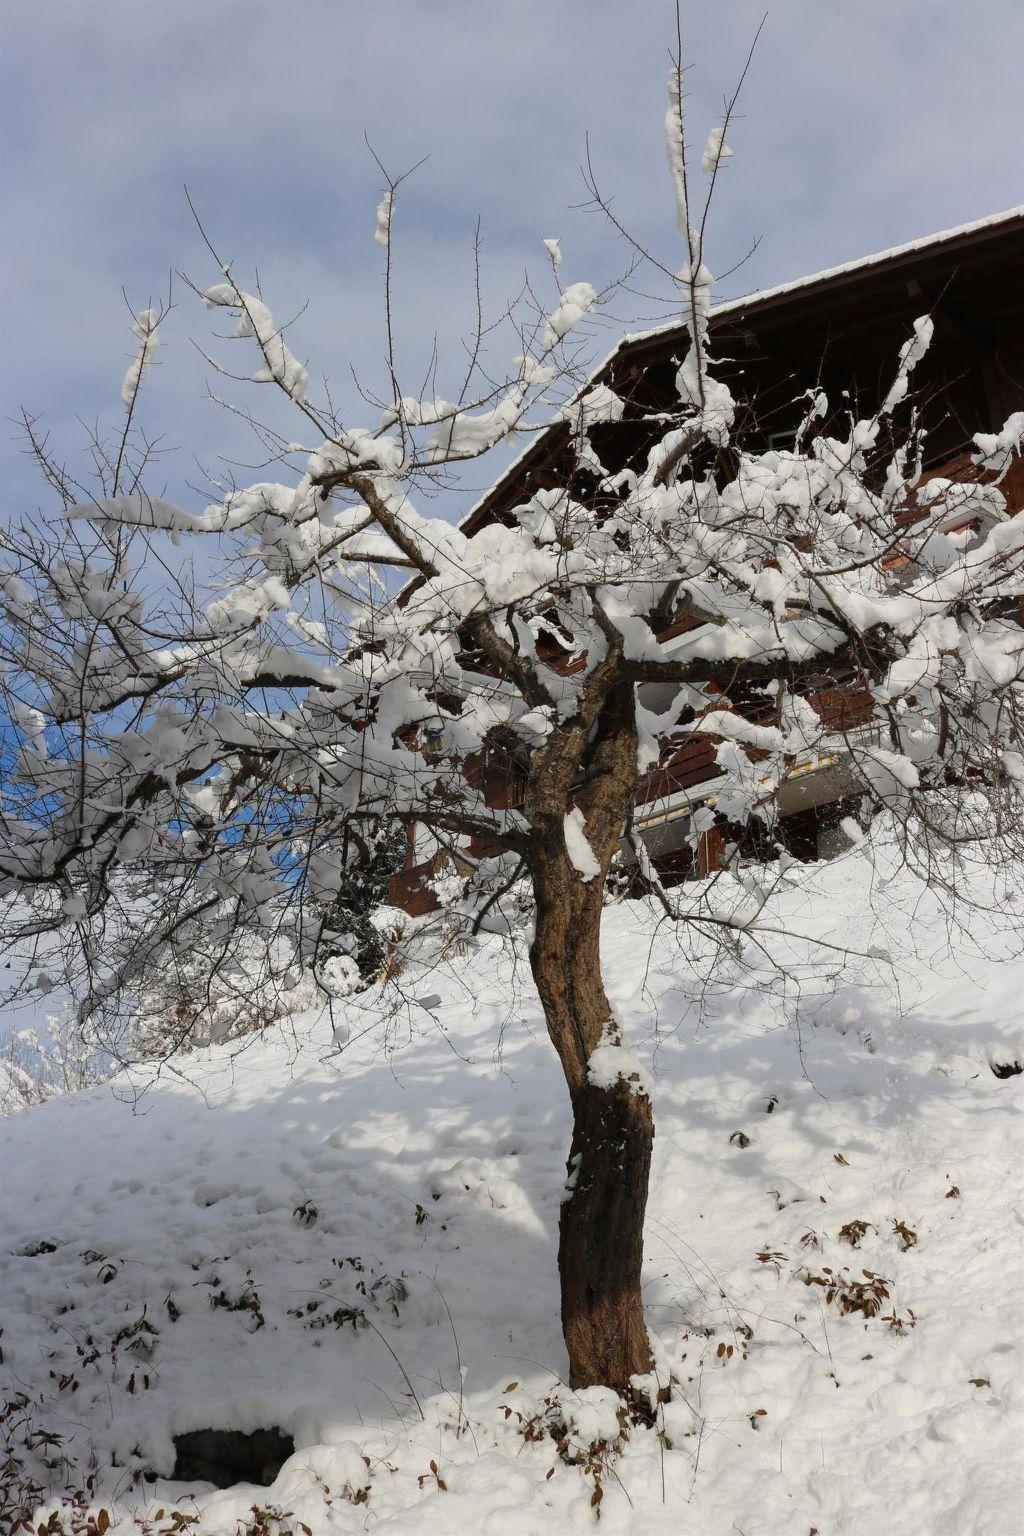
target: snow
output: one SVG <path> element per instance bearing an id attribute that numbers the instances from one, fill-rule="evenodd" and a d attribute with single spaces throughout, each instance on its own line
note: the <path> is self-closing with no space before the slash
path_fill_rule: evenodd
<path id="1" fill-rule="evenodd" d="M 913 764 L 906 755 L 892 752 L 879 746 L 868 746 L 857 744 L 852 749 L 852 755 L 865 779 L 871 784 L 879 798 L 884 801 L 898 796 L 899 789 L 915 789 L 919 782 L 919 775 Z"/>
<path id="2" fill-rule="evenodd" d="M 375 242 L 385 247 L 389 246 L 392 217 L 393 213 L 393 191 L 389 188 L 381 199 L 376 211 L 376 225 L 374 235 Z"/>
<path id="3" fill-rule="evenodd" d="M 1009 416 L 1000 432 L 992 434 L 980 433 L 973 438 L 980 452 L 972 457 L 972 462 L 987 470 L 995 471 L 1001 477 L 1009 468 L 1013 455 L 1020 450 L 1024 437 L 1024 412 L 1017 411 Z"/>
<path id="4" fill-rule="evenodd" d="M 600 1041 L 588 1058 L 587 1071 L 589 1081 L 596 1087 L 610 1090 L 620 1081 L 626 1083 L 634 1093 L 650 1096 L 651 1082 L 641 1057 L 623 1037 L 621 1022 L 617 1020 L 607 1026 Z"/>
<path id="5" fill-rule="evenodd" d="M 597 292 L 589 282 L 579 281 L 568 286 L 563 292 L 557 309 L 549 315 L 541 344 L 542 353 L 546 354 L 577 326 L 580 321 L 593 307 L 597 301 Z"/>
<path id="6" fill-rule="evenodd" d="M 563 258 L 559 239 L 554 237 L 542 238 L 542 243 L 547 251 L 553 265 L 556 269 L 560 266 Z"/>
<path id="7" fill-rule="evenodd" d="M 604 953 L 610 998 L 648 1075 L 657 1129 L 646 1235 L 645 1296 L 661 1380 L 675 1383 L 654 1431 L 636 1427 L 617 1450 L 616 1402 L 601 1388 L 575 1394 L 565 1388 L 554 1251 L 570 1126 L 566 1091 L 533 994 L 516 990 L 526 959 L 485 936 L 422 977 L 413 966 L 386 1032 L 369 993 L 293 1019 L 247 1047 L 219 1045 L 178 1060 L 175 1071 L 63 1098 L 0 1123 L 0 1286 L 4 1381 L 31 1399 L 36 1427 L 61 1435 L 75 1487 L 95 1454 L 99 1480 L 89 1506 L 108 1509 L 114 1536 L 136 1530 L 130 1512 L 183 1511 L 197 1532 L 231 1536 L 257 1505 L 291 1512 L 281 1528 L 332 1536 L 375 1530 L 394 1536 L 550 1536 L 596 1528 L 610 1536 L 807 1536 L 1008 1536 L 1016 1530 L 1024 1384 L 1019 1355 L 1020 1075 L 1000 1080 L 988 1067 L 1021 1060 L 1020 963 L 1008 951 L 991 961 L 966 940 L 949 953 L 942 913 L 890 863 L 875 877 L 854 853 L 793 872 L 786 917 L 808 935 L 901 956 L 912 933 L 920 949 L 891 976 L 883 958 L 859 960 L 833 990 L 806 982 L 798 1020 L 777 993 L 767 964 L 706 994 L 684 936 L 634 902 L 608 909 Z M 297 1446 L 270 1488 L 170 1483 L 173 1433 L 207 1426 L 284 1428 Z M 565 1461 L 545 1425 L 563 1426 L 571 1450 L 604 1458 L 599 1526 L 593 1472 Z M 890 1294 L 875 1316 L 841 1308 L 869 1270 Z M 1024 884 L 998 889 L 998 909 L 1019 926 Z M 792 959 L 807 963 L 811 946 L 793 941 Z M 143 1466 L 162 1477 L 132 1485 Z"/>
<path id="8" fill-rule="evenodd" d="M 601 866 L 586 836 L 584 813 L 577 806 L 564 816 L 563 824 L 566 849 L 570 862 L 579 875 L 582 882 L 587 883 L 601 874 Z"/>
<path id="9" fill-rule="evenodd" d="M 725 141 L 725 131 L 724 126 L 716 126 L 710 132 L 703 151 L 701 160 L 702 170 L 707 174 L 712 174 L 717 170 L 722 160 L 732 157 L 733 151 Z"/>
<path id="10" fill-rule="evenodd" d="M 664 130 L 667 160 L 676 203 L 677 228 L 691 255 L 693 232 L 690 226 L 687 192 L 685 153 L 685 138 L 682 111 L 685 98 L 684 86 L 679 70 L 672 69 L 668 79 L 668 104 L 665 117 Z"/>
<path id="11" fill-rule="evenodd" d="M 913 322 L 913 334 L 903 345 L 900 352 L 896 377 L 880 409 L 880 414 L 889 414 L 906 398 L 909 387 L 909 376 L 927 353 L 934 334 L 934 324 L 930 316 L 924 314 Z"/>
<path id="12" fill-rule="evenodd" d="M 142 377 L 153 366 L 153 355 L 158 344 L 158 332 L 160 321 L 159 311 L 151 307 L 139 312 L 132 325 L 131 332 L 140 342 L 138 353 L 124 375 L 121 394 L 123 404 L 130 409 L 134 403 Z"/>
<path id="13" fill-rule="evenodd" d="M 238 320 L 234 334 L 236 338 L 255 337 L 264 359 L 264 365 L 252 375 L 253 382 L 276 382 L 294 401 L 302 402 L 310 385 L 308 371 L 289 350 L 269 308 L 260 298 L 242 291 L 230 278 L 224 282 L 213 285 L 203 295 L 208 308 L 224 307 L 238 312 Z"/>
<path id="14" fill-rule="evenodd" d="M 560 411 L 560 418 L 569 421 L 575 432 L 584 431 L 597 424 L 621 421 L 625 407 L 622 398 L 604 384 L 598 384 Z"/>
<path id="15" fill-rule="evenodd" d="M 207 607 L 207 618 L 216 630 L 230 630 L 240 625 L 244 626 L 263 616 L 275 608 L 288 608 L 292 600 L 290 592 L 278 577 L 268 574 L 240 584 L 222 598 L 215 599 Z"/>
<path id="16" fill-rule="evenodd" d="M 360 982 L 358 966 L 353 958 L 347 955 L 338 955 L 327 960 L 321 968 L 319 979 L 324 987 L 335 997 L 346 997 L 358 990 Z M 344 1031 L 345 1026 L 339 1024 L 335 1030 L 335 1038 L 337 1042 L 339 1028 Z"/>

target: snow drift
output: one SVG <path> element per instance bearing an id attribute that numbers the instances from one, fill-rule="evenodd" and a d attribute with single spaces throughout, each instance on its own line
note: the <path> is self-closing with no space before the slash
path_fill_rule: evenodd
<path id="1" fill-rule="evenodd" d="M 491 938 L 422 975 L 410 969 L 386 1019 L 374 992 L 290 1022 L 245 1048 L 223 1045 L 179 1059 L 173 1069 L 57 1100 L 1 1123 L 0 1286 L 9 1510 L 28 1497 L 36 1525 L 53 1511 L 73 1530 L 63 1495 L 77 1488 L 114 1531 L 193 1529 L 233 1536 L 236 1530 L 545 1536 L 595 1525 L 615 1536 L 778 1536 L 815 1529 L 838 1536 L 1007 1536 L 1013 1527 L 1022 1400 L 1017 1279 L 1021 1215 L 1016 1111 L 1024 1076 L 991 1070 L 1019 1062 L 1020 968 L 1008 939 L 985 935 L 1007 958 L 990 963 L 964 938 L 951 953 L 941 913 L 897 874 L 881 880 L 857 853 L 797 872 L 786 902 L 791 964 L 811 959 L 813 936 L 872 954 L 829 987 L 809 975 L 797 1010 L 768 965 L 737 970 L 720 992 L 705 995 L 676 934 L 636 902 L 609 911 L 605 944 L 611 996 L 650 1082 L 659 1124 L 646 1241 L 645 1302 L 658 1357 L 648 1425 L 626 1421 L 613 1393 L 565 1389 L 554 1248 L 570 1113 L 522 957 Z M 172 1481 L 176 1438 L 205 1428 L 286 1433 L 297 1449 L 260 1487 Z M 882 953 L 911 935 L 919 954 L 891 972 Z M 1012 928 L 1024 888 L 998 892 Z"/>

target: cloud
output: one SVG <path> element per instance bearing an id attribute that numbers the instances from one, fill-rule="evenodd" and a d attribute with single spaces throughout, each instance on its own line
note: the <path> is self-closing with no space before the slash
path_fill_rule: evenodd
<path id="1" fill-rule="evenodd" d="M 364 411 L 349 372 L 382 389 L 381 249 L 372 239 L 381 181 L 362 136 L 397 170 L 431 154 L 398 202 L 398 310 L 409 376 L 417 387 L 436 332 L 453 373 L 461 360 L 455 335 L 472 318 L 471 239 L 477 213 L 483 218 L 486 292 L 491 300 L 518 287 L 527 261 L 541 282 L 550 281 L 538 236 L 561 236 L 565 279 L 605 280 L 625 259 L 604 222 L 583 210 L 579 169 L 588 129 L 601 178 L 625 221 L 671 265 L 680 259 L 663 161 L 661 124 L 671 18 L 668 4 L 574 0 L 393 0 L 371 8 L 360 0 L 218 0 L 218 4 L 145 0 L 40 0 L 7 10 L 3 88 L 5 214 L 3 415 L 42 410 L 67 456 L 81 453 L 76 416 L 114 420 L 130 342 L 120 285 L 139 308 L 178 266 L 204 283 L 216 276 L 183 200 L 187 181 L 215 240 L 248 276 L 255 266 L 278 318 L 311 304 L 288 338 L 316 377 L 327 369 L 345 410 Z M 1019 202 L 1023 175 L 1017 77 L 1024 16 L 1016 0 L 954 4 L 822 1 L 773 7 L 730 140 L 733 150 L 711 226 L 711 267 L 726 270 L 761 236 L 759 250 L 728 284 L 732 293 L 784 280 Z M 246 433 L 200 400 L 209 371 L 188 337 L 210 346 L 210 320 L 182 288 L 144 397 L 145 422 L 188 450 L 163 462 L 170 487 L 181 490 L 194 471 L 189 455 L 256 458 Z M 761 7 L 734 0 L 687 7 L 691 137 L 698 150 L 736 76 Z M 40 500 L 36 479 L 8 435 L 4 447 L 7 512 Z M 616 304 L 616 318 L 634 324 L 642 302 Z"/>

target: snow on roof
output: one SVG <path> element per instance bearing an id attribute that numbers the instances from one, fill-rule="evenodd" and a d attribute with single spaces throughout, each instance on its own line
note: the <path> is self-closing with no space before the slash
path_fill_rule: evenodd
<path id="1" fill-rule="evenodd" d="M 886 263 L 1013 220 L 1024 216 L 1024 203 L 978 220 L 954 227 L 781 284 L 734 298 L 713 306 L 711 312 L 712 318 L 753 305 L 762 303 L 881 264 Z M 626 334 L 619 342 L 607 361 L 623 346 L 681 328 L 677 320 L 642 332 Z"/>
<path id="2" fill-rule="evenodd" d="M 725 301 L 711 308 L 712 319 L 772 300 L 931 248 L 1024 217 L 1024 203 L 983 218 L 950 228 L 781 284 Z M 624 334 L 610 351 L 590 373 L 586 382 L 572 397 L 577 400 L 624 348 L 661 335 L 666 335 L 685 328 L 683 322 L 676 320 L 649 329 Z M 497 486 L 507 481 L 550 428 L 546 427 L 533 438 L 500 476 L 474 504 L 460 521 L 460 527 L 470 521 L 486 503 Z"/>

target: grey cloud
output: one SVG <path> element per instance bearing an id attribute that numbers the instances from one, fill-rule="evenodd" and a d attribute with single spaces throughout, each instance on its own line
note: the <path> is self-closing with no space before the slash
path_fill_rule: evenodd
<path id="1" fill-rule="evenodd" d="M 434 330 L 447 337 L 470 318 L 469 243 L 476 213 L 483 217 L 489 295 L 515 288 L 526 260 L 543 273 L 539 236 L 562 236 L 566 276 L 604 279 L 623 259 L 602 221 L 570 206 L 582 200 L 578 168 L 589 128 L 600 174 L 625 220 L 670 263 L 680 259 L 664 171 L 661 122 L 672 18 L 669 4 L 576 0 L 387 0 L 374 6 L 343 0 L 94 1 L 40 0 L 6 9 L 3 97 L 5 223 L 3 416 L 21 404 L 46 412 L 66 453 L 78 451 L 77 414 L 114 419 L 129 342 L 120 286 L 140 305 L 177 265 L 206 280 L 211 266 L 187 214 L 180 184 L 188 181 L 219 244 L 246 269 L 256 265 L 279 318 L 312 301 L 290 341 L 318 373 L 328 369 L 346 406 L 356 402 L 347 367 L 380 384 L 380 250 L 371 239 L 380 178 L 361 142 L 364 129 L 394 167 L 431 153 L 398 208 L 399 294 L 412 379 L 425 362 Z M 1024 196 L 1019 73 L 1024 14 L 1018 0 L 791 1 L 772 8 L 731 141 L 735 150 L 712 221 L 711 266 L 725 270 L 761 235 L 757 254 L 728 282 L 732 293 L 797 276 L 1016 203 Z M 168 347 L 144 397 L 148 423 L 208 457 L 253 457 L 246 437 L 199 401 L 208 370 L 186 338 L 209 339 L 208 321 L 187 291 L 167 328 Z M 686 5 L 694 147 L 715 120 L 761 14 L 759 5 L 730 1 Z M 5 441 L 8 509 L 39 499 L 30 467 Z M 173 488 L 192 472 L 186 454 L 166 469 Z"/>

